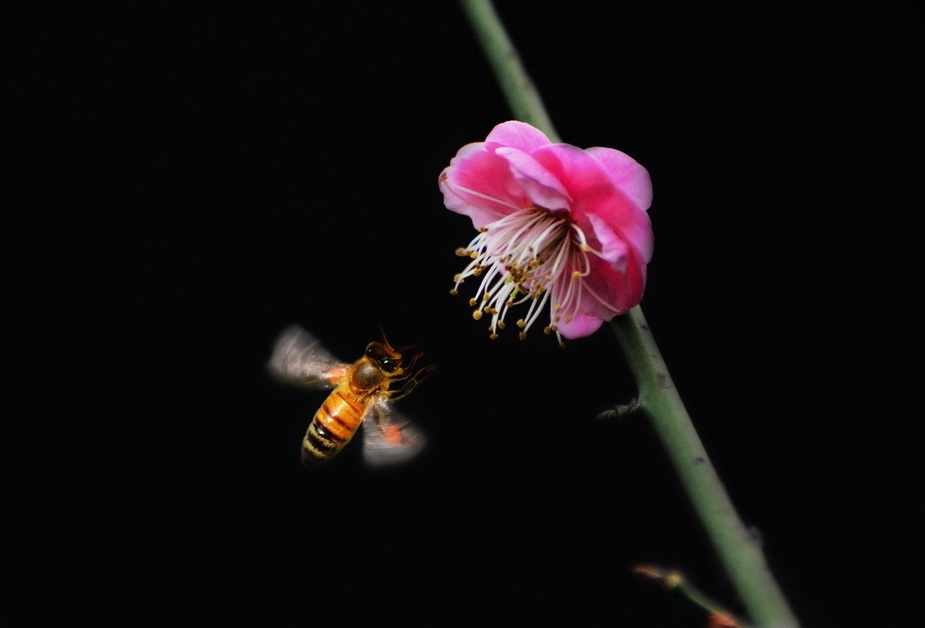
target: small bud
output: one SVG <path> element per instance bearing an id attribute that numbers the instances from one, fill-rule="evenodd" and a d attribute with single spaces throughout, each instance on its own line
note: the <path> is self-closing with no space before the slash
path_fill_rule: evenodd
<path id="1" fill-rule="evenodd" d="M 677 571 L 665 569 L 651 565 L 637 565 L 632 568 L 633 573 L 643 577 L 648 580 L 659 584 L 667 590 L 672 590 L 684 582 L 683 576 Z"/>
<path id="2" fill-rule="evenodd" d="M 742 624 L 734 617 L 727 613 L 720 611 L 714 611 L 709 615 L 707 626 L 709 628 L 741 628 Z"/>

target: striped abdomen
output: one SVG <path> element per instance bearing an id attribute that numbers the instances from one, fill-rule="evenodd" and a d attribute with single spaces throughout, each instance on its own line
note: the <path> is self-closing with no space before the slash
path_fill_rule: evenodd
<path id="1" fill-rule="evenodd" d="M 367 402 L 353 393 L 345 381 L 336 387 L 316 413 L 304 437 L 302 447 L 302 462 L 307 465 L 319 464 L 328 460 L 338 453 L 359 429 Z"/>

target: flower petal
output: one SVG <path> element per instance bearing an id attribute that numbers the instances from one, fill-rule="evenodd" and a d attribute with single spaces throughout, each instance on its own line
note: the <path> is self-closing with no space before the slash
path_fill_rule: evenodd
<path id="1" fill-rule="evenodd" d="M 612 185 L 609 174 L 605 170 L 603 164 L 580 148 L 567 144 L 552 144 L 533 151 L 532 156 L 547 170 L 560 181 L 572 199 L 578 199 L 588 188 L 605 184 Z"/>
<path id="2" fill-rule="evenodd" d="M 601 162 L 616 187 L 620 190 L 641 209 L 646 210 L 651 206 L 653 195 L 651 181 L 648 171 L 631 157 L 620 151 L 614 149 L 602 147 L 591 147 L 585 151 Z"/>
<path id="3" fill-rule="evenodd" d="M 592 334 L 602 325 L 603 321 L 599 318 L 582 314 L 578 314 L 569 322 L 558 323 L 557 327 L 560 334 L 567 339 L 573 339 L 587 336 Z"/>
<path id="4" fill-rule="evenodd" d="M 626 242 L 613 231 L 600 216 L 593 214 L 588 214 L 587 216 L 593 229 L 594 236 L 600 246 L 600 251 L 604 259 L 609 262 L 611 266 L 615 271 L 624 272 L 628 260 L 629 250 Z"/>
<path id="5" fill-rule="evenodd" d="M 643 295 L 646 278 L 646 267 L 631 251 L 627 258 L 623 271 L 616 270 L 607 261 L 597 258 L 593 258 L 591 272 L 584 280 L 584 286 L 587 291 L 583 296 L 579 313 L 598 317 L 606 321 L 617 315 L 624 313 L 639 303 Z"/>
<path id="6" fill-rule="evenodd" d="M 515 177 L 530 198 L 537 206 L 552 210 L 566 210 L 569 206 L 569 200 L 568 193 L 560 181 L 548 170 L 529 154 L 515 148 L 507 147 L 500 147 L 495 150 L 496 154 L 501 156 L 508 160 Z"/>
<path id="7" fill-rule="evenodd" d="M 515 178 L 507 159 L 486 150 L 485 142 L 469 144 L 463 147 L 439 176 L 439 186 L 443 194 L 446 207 L 455 212 L 469 216 L 477 229 L 513 212 L 531 206 L 531 201 Z"/>
<path id="8" fill-rule="evenodd" d="M 489 134 L 485 141 L 509 147 L 516 148 L 525 152 L 530 153 L 542 146 L 549 145 L 550 141 L 545 134 L 529 124 L 517 121 L 508 121 L 495 126 Z"/>
<path id="9" fill-rule="evenodd" d="M 653 255 L 654 243 L 651 221 L 647 212 L 641 209 L 618 189 L 611 184 L 587 187 L 583 194 L 572 204 L 572 213 L 579 225 L 592 214 L 600 218 L 610 229 L 638 252 L 640 258 L 648 262 Z M 600 229 L 600 224 L 591 223 L 595 233 Z"/>

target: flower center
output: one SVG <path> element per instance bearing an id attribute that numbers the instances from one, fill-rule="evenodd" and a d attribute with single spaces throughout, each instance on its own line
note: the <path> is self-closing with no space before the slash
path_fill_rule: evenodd
<path id="1" fill-rule="evenodd" d="M 546 302 L 552 300 L 550 323 L 543 331 L 548 334 L 555 332 L 561 341 L 557 325 L 560 321 L 570 321 L 578 311 L 584 290 L 584 279 L 590 272 L 588 253 L 601 254 L 589 247 L 583 230 L 574 223 L 567 212 L 555 212 L 536 206 L 516 211 L 482 228 L 468 246 L 457 250 L 458 255 L 472 258 L 466 268 L 454 278 L 456 284 L 451 293 L 456 294 L 459 286 L 469 276 L 483 276 L 474 298 L 470 299 L 470 305 L 476 308 L 472 315 L 477 321 L 485 314 L 491 316 L 490 329 L 492 338 L 497 338 L 497 331 L 505 327 L 504 319 L 510 307 L 529 302 L 527 314 L 516 322 L 521 340 L 540 315 Z"/>

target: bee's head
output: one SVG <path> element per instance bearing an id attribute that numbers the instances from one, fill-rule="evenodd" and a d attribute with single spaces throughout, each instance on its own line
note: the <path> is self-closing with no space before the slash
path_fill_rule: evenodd
<path id="1" fill-rule="evenodd" d="M 387 373 L 396 373 L 400 371 L 402 362 L 402 355 L 387 343 L 371 342 L 366 349 L 365 355 L 375 361 Z"/>

